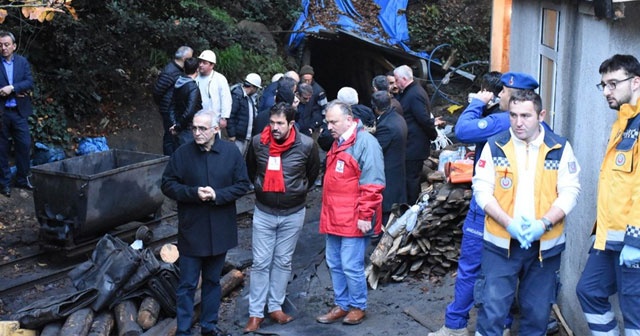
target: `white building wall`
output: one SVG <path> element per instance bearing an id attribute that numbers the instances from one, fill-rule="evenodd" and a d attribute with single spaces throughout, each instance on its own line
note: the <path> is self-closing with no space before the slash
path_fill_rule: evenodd
<path id="1" fill-rule="evenodd" d="M 640 8 L 640 2 L 626 2 L 624 11 L 626 18 L 615 21 L 598 19 L 592 15 L 583 13 L 576 1 L 541 1 L 513 0 L 511 24 L 510 70 L 531 73 L 535 78 L 539 76 L 539 52 L 542 8 L 546 6 L 560 10 L 560 34 L 557 64 L 554 131 L 570 139 L 582 169 L 581 177 L 582 191 L 577 205 L 566 220 L 567 248 L 563 255 L 561 270 L 562 285 L 558 299 L 562 312 L 576 335 L 588 335 L 589 331 L 575 294 L 575 288 L 584 267 L 590 242 L 589 237 L 595 218 L 597 183 L 599 169 L 606 145 L 611 125 L 616 117 L 616 112 L 608 108 L 605 99 L 595 86 L 600 80 L 598 69 L 601 62 L 616 53 L 633 55 L 640 58 Z M 581 5 L 587 7 L 583 1 Z"/>

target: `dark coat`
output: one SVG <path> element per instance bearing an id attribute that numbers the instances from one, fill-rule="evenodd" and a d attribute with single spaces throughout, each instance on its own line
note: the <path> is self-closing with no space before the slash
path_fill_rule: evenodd
<path id="1" fill-rule="evenodd" d="M 269 84 L 262 90 L 262 94 L 260 98 L 258 106 L 258 110 L 261 111 L 265 109 L 270 108 L 275 104 L 275 98 L 277 90 L 278 85 L 278 81 Z"/>
<path id="2" fill-rule="evenodd" d="M 403 109 L 403 116 L 406 122 L 408 130 L 408 135 L 406 155 L 406 160 L 424 160 L 428 158 L 430 151 L 430 141 L 435 139 L 437 135 L 434 124 L 433 119 L 431 119 L 429 107 L 430 106 L 429 99 L 425 90 L 418 83 L 414 81 L 406 87 L 400 96 L 399 100 Z"/>
<path id="3" fill-rule="evenodd" d="M 395 98 L 392 97 L 390 101 L 390 105 L 395 109 L 398 114 L 402 116 L 403 114 L 403 110 L 402 106 L 399 101 Z"/>
<path id="4" fill-rule="evenodd" d="M 13 83 L 14 91 L 7 97 L 0 97 L 0 115 L 4 112 L 6 100 L 12 97 L 16 99 L 17 106 L 19 113 L 22 117 L 26 118 L 33 113 L 30 91 L 33 89 L 34 83 L 29 63 L 25 57 L 15 54 L 13 56 Z M 5 68 L 2 65 L 2 76 L 0 76 L 0 87 L 10 85 Z"/>
<path id="5" fill-rule="evenodd" d="M 295 121 L 302 133 L 306 135 L 311 135 L 310 128 L 311 130 L 319 128 L 322 124 L 323 118 L 322 111 L 322 107 L 310 101 L 307 104 L 299 103 L 297 110 Z"/>
<path id="6" fill-rule="evenodd" d="M 228 119 L 226 128 L 228 137 L 235 137 L 239 140 L 245 140 L 249 123 L 251 110 L 250 109 L 250 104 L 253 104 L 252 98 L 246 95 L 241 84 L 236 86 L 231 90 L 232 102 L 232 108 Z M 253 119 L 255 119 L 257 112 L 254 104 L 253 114 L 254 113 Z"/>
<path id="7" fill-rule="evenodd" d="M 364 105 L 359 104 L 351 105 L 352 112 L 355 118 L 360 120 L 364 126 L 369 127 L 373 127 L 375 124 L 375 115 L 373 111 L 368 107 Z"/>
<path id="8" fill-rule="evenodd" d="M 270 214 L 286 216 L 299 210 L 306 205 L 306 196 L 319 174 L 320 165 L 317 145 L 312 138 L 296 131 L 296 138 L 290 149 L 281 154 L 281 161 L 285 186 L 285 191 L 281 193 L 277 192 L 263 192 L 262 189 L 269 156 L 269 145 L 261 144 L 259 135 L 253 136 L 247 155 L 247 167 L 249 175 L 255 186 L 256 206 L 261 210 Z"/>
<path id="9" fill-rule="evenodd" d="M 237 245 L 236 200 L 246 194 L 249 189 L 249 181 L 245 163 L 242 155 L 233 143 L 217 138 L 210 151 L 204 151 L 194 142 L 190 142 L 178 148 L 173 154 L 163 174 L 161 187 L 164 194 L 170 198 L 176 200 L 178 205 L 178 247 L 180 254 L 195 257 L 218 255 L 224 253 Z M 211 186 L 217 195 L 214 201 L 203 202 L 199 199 L 197 189 L 206 186 Z"/>
<path id="10" fill-rule="evenodd" d="M 196 82 L 191 77 L 181 76 L 176 82 L 171 100 L 170 111 L 170 117 L 174 125 L 176 125 L 177 131 L 188 130 L 187 128 L 191 125 L 194 114 L 202 109 L 202 105 L 200 92 Z"/>
<path id="11" fill-rule="evenodd" d="M 172 61 L 166 65 L 160 74 L 155 84 L 152 92 L 155 103 L 159 106 L 159 110 L 161 114 L 165 113 L 169 113 L 170 103 L 171 105 L 171 99 L 176 81 L 183 73 L 183 69 L 174 61 Z"/>
<path id="12" fill-rule="evenodd" d="M 405 155 L 407 139 L 407 125 L 403 117 L 396 112 L 392 107 L 388 111 L 378 117 L 374 135 L 378 141 L 383 151 L 386 186 L 383 192 L 383 199 L 382 206 L 383 212 L 389 212 L 394 203 L 407 203 L 406 182 Z"/>

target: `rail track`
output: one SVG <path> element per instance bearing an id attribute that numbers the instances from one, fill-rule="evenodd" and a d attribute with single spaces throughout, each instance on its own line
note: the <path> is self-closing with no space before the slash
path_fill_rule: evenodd
<path id="1" fill-rule="evenodd" d="M 62 278 L 78 264 L 86 260 L 94 248 L 100 237 L 80 243 L 69 250 L 52 251 L 41 248 L 30 248 L 28 253 L 15 259 L 0 263 L 0 272 L 4 279 L 0 283 L 0 297 L 4 297 L 37 285 L 44 285 Z M 109 233 L 127 242 L 133 241 L 139 228 L 146 227 L 153 233 L 153 237 L 145 246 L 154 248 L 176 240 L 177 225 L 170 225 L 177 220 L 177 213 L 173 213 L 147 222 L 133 222 L 120 226 Z"/>

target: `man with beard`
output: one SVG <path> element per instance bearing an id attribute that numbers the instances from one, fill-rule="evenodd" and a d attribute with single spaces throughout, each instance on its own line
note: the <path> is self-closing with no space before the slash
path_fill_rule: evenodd
<path id="1" fill-rule="evenodd" d="M 245 333 L 256 331 L 264 320 L 265 305 L 270 318 L 277 323 L 284 324 L 292 321 L 293 317 L 283 312 L 282 308 L 291 271 L 292 258 L 300 232 L 304 223 L 307 192 L 311 189 L 319 171 L 318 147 L 310 136 L 302 134 L 294 127 L 296 110 L 288 103 L 278 103 L 270 110 L 270 121 L 260 134 L 252 138 L 247 155 L 247 167 L 255 188 L 256 201 L 253 219 L 252 241 L 253 263 L 251 270 L 249 316 L 249 320 L 244 330 Z"/>

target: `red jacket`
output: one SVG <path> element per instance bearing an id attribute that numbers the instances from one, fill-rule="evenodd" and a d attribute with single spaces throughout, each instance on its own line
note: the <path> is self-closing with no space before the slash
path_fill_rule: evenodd
<path id="1" fill-rule="evenodd" d="M 372 221 L 372 229 L 366 235 L 379 234 L 381 230 L 382 220 L 382 192 L 385 187 L 384 162 L 381 148 L 375 137 L 362 128 L 362 124 L 358 123 L 357 128 L 350 138 L 339 146 L 335 140 L 327 156 L 326 171 L 324 175 L 322 205 L 320 220 L 320 233 L 329 234 L 345 237 L 361 237 L 365 236 L 357 227 L 358 219 Z"/>

